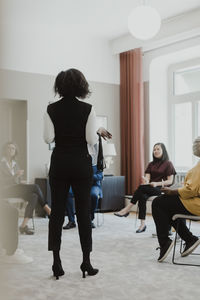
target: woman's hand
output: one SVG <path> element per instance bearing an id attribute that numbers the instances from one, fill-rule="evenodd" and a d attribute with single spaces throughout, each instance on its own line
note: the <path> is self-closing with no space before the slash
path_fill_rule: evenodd
<path id="1" fill-rule="evenodd" d="M 167 195 L 178 195 L 178 190 L 176 189 L 171 189 L 167 187 L 163 187 L 165 188 L 161 188 L 161 192 L 162 192 Z"/>
<path id="2" fill-rule="evenodd" d="M 112 138 L 112 134 L 105 129 L 106 128 L 100 127 L 97 132 L 98 133 L 104 138 L 105 141 L 107 138 L 110 139 Z"/>
<path id="3" fill-rule="evenodd" d="M 157 182 L 150 182 L 150 186 L 155 187 L 157 187 Z"/>
<path id="4" fill-rule="evenodd" d="M 149 182 L 148 178 L 144 176 L 143 177 L 142 175 L 141 184 L 145 185 L 143 184 L 148 184 Z"/>
<path id="5" fill-rule="evenodd" d="M 171 189 L 167 187 L 163 187 L 162 189 L 161 187 L 161 191 L 165 194 L 170 195 L 171 193 Z"/>

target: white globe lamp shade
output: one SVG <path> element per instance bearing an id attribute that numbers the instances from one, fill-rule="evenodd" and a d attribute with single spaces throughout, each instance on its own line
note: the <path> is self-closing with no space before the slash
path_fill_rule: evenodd
<path id="1" fill-rule="evenodd" d="M 153 8 L 149 6 L 142 5 L 137 7 L 131 12 L 131 13 L 128 18 L 128 28 L 131 34 L 136 38 L 142 40 L 146 40 L 150 39 L 156 35 L 160 29 L 161 23 L 161 19 L 159 13 Z"/>

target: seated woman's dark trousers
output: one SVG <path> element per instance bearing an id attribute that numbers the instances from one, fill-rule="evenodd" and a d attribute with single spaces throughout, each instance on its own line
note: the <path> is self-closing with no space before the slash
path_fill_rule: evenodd
<path id="1" fill-rule="evenodd" d="M 6 251 L 7 255 L 13 255 L 15 252 L 18 246 L 18 210 L 5 201 L 0 199 L 0 242 L 2 246 Z"/>
<path id="2" fill-rule="evenodd" d="M 42 207 L 46 204 L 42 192 L 38 185 L 34 184 L 15 184 L 17 185 L 12 185 L 8 187 L 3 189 L 3 196 L 8 198 L 9 197 L 13 197 L 22 198 L 23 200 L 28 202 L 27 206 L 26 206 L 24 218 L 32 218 L 34 209 L 35 209 L 38 200 Z"/>
<path id="3" fill-rule="evenodd" d="M 168 237 L 168 231 L 170 226 L 173 226 L 176 230 L 177 226 L 177 219 L 176 221 L 172 221 L 172 219 L 173 215 L 178 214 L 192 215 L 184 206 L 180 200 L 178 195 L 168 196 L 170 195 L 162 195 L 153 200 L 152 207 L 152 213 L 156 227 L 157 234 L 159 243 L 162 248 L 165 245 L 169 238 Z M 194 237 L 187 227 L 185 222 L 183 221 L 185 220 L 180 220 L 179 226 L 178 229 L 178 233 L 183 240 L 187 242 L 190 242 Z"/>
<path id="4" fill-rule="evenodd" d="M 144 220 L 146 216 L 146 205 L 147 199 L 151 196 L 156 196 L 161 195 L 161 192 L 160 187 L 153 187 L 149 185 L 140 185 L 136 191 L 134 192 L 133 197 L 131 201 L 131 203 L 136 204 L 138 201 L 139 213 L 139 219 L 140 219 Z"/>

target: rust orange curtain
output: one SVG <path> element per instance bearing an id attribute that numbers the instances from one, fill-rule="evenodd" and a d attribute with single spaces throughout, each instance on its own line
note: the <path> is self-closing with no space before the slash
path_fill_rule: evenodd
<path id="1" fill-rule="evenodd" d="M 121 169 L 122 175 L 124 175 L 126 179 L 126 194 L 132 194 L 141 182 L 141 177 L 144 173 L 144 105 L 143 90 L 142 67 L 142 53 L 141 49 L 136 49 L 120 54 L 120 111 L 121 133 Z"/>

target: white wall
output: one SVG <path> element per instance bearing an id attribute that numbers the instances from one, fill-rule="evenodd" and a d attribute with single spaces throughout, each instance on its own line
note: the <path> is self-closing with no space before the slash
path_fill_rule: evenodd
<path id="1" fill-rule="evenodd" d="M 56 17 L 46 23 L 46 18 L 49 14 L 51 7 L 47 5 L 48 1 L 35 1 L 33 11 L 30 10 L 29 4 L 34 2 L 29 0 L 25 1 L 17 1 L 13 0 L 3 1 L 0 0 L 0 42 L 1 46 L 0 61 L 0 74 L 1 78 L 0 85 L 0 99 L 14 99 L 27 100 L 28 104 L 28 141 L 27 145 L 28 149 L 28 172 L 30 180 L 36 177 L 43 177 L 45 174 L 45 165 L 49 160 L 51 154 L 47 147 L 42 140 L 42 118 L 48 102 L 54 100 L 52 89 L 55 75 L 61 71 L 72 67 L 80 69 L 84 74 L 91 84 L 94 91 L 90 101 L 93 103 L 97 114 L 108 116 L 108 129 L 113 133 L 113 140 L 117 149 L 117 155 L 113 172 L 116 175 L 120 175 L 120 138 L 119 105 L 119 54 L 112 54 L 110 43 L 108 40 L 101 38 L 84 31 L 85 27 L 78 24 L 77 14 L 74 11 L 74 24 L 67 26 L 60 16 L 60 10 L 55 11 L 51 11 L 50 16 Z M 87 16 L 84 16 L 84 22 L 87 22 Z M 66 16 L 62 10 L 62 17 Z M 81 14 L 81 11 L 76 12 Z"/>
<path id="2" fill-rule="evenodd" d="M 36 177 L 45 177 L 45 165 L 49 162 L 51 153 L 48 149 L 48 145 L 44 143 L 42 134 L 43 132 L 43 116 L 49 101 L 54 101 L 53 87 L 54 81 L 54 77 L 52 76 L 27 73 L 5 70 L 0 70 L 0 99 L 23 100 L 27 100 L 27 107 L 28 127 L 27 138 L 28 136 L 27 147 L 28 178 L 31 182 Z M 113 171 L 113 175 L 120 175 L 120 138 L 119 105 L 119 86 L 117 85 L 90 82 L 92 91 L 94 91 L 91 97 L 90 101 L 94 106 L 97 115 L 105 115 L 108 119 L 108 129 L 113 133 L 113 142 L 115 143 L 117 151 L 117 157 L 115 157 L 115 163 Z"/>
<path id="3" fill-rule="evenodd" d="M 32 24 L 11 24 L 3 23 L 1 26 L 1 45 L 0 68 L 33 73 L 56 75 L 59 71 L 74 67 L 80 69 L 86 76 L 88 80 L 92 81 L 119 84 L 119 56 L 116 54 L 112 54 L 111 48 L 109 42 L 104 39 L 96 38 L 92 36 L 85 35 L 84 32 L 79 32 L 61 27 Z"/>
<path id="4" fill-rule="evenodd" d="M 8 4 L 10 1 L 4 1 L 4 5 L 0 11 L 1 15 L 0 20 L 0 41 L 1 45 L 0 68 L 20 71 L 24 72 L 24 83 L 20 82 L 19 86 L 15 85 L 18 92 L 8 91 L 7 97 L 12 99 L 16 98 L 16 94 L 19 95 L 19 99 L 23 99 L 27 100 L 28 94 L 24 92 L 23 85 L 32 84 L 29 88 L 31 92 L 31 97 L 28 108 L 30 141 L 29 146 L 31 155 L 30 160 L 30 169 L 34 168 L 32 157 L 37 151 L 37 143 L 34 137 L 41 133 L 41 128 L 34 125 L 40 122 L 42 113 L 45 109 L 47 103 L 53 96 L 51 92 L 53 81 L 53 76 L 50 76 L 48 80 L 44 80 L 45 85 L 42 89 L 41 93 L 37 90 L 40 85 L 39 78 L 43 83 L 43 77 L 36 76 L 36 83 L 28 80 L 27 73 L 34 74 L 43 74 L 56 75 L 60 70 L 75 67 L 83 71 L 89 81 L 103 83 L 119 84 L 119 54 L 120 52 L 143 46 L 144 54 L 143 67 L 144 65 L 144 81 L 150 81 L 149 87 L 150 91 L 150 117 L 149 121 L 150 125 L 150 139 L 149 144 L 151 153 L 152 146 L 157 140 L 164 141 L 168 146 L 167 102 L 166 69 L 172 63 L 191 58 L 191 55 L 198 55 L 200 42 L 199 29 L 200 24 L 199 9 L 164 23 L 160 32 L 152 41 L 143 42 L 133 39 L 130 35 L 114 40 L 110 43 L 104 39 L 98 38 L 84 33 L 84 29 L 76 28 L 75 21 L 74 26 L 65 28 L 61 19 L 59 22 L 52 20 L 52 24 L 39 24 L 36 22 L 26 22 L 26 7 L 19 7 L 20 11 L 24 12 L 23 16 L 24 20 L 20 19 L 16 13 L 18 6 L 17 2 L 12 1 L 12 5 Z M 108 113 L 112 127 L 112 131 L 117 133 L 119 125 L 119 92 L 117 97 L 117 113 L 110 108 Z M 100 113 L 104 110 L 107 115 L 107 98 L 102 98 L 102 102 L 98 101 L 96 104 Z M 41 161 L 48 161 L 49 152 L 41 158 Z M 34 175 L 42 172 L 35 169 Z M 119 134 L 115 134 L 118 138 L 117 145 L 119 144 Z M 189 50 L 181 51 L 186 48 L 190 48 Z M 44 94 L 44 100 L 42 100 L 42 94 Z M 120 168 L 117 166 L 117 174 Z"/>

